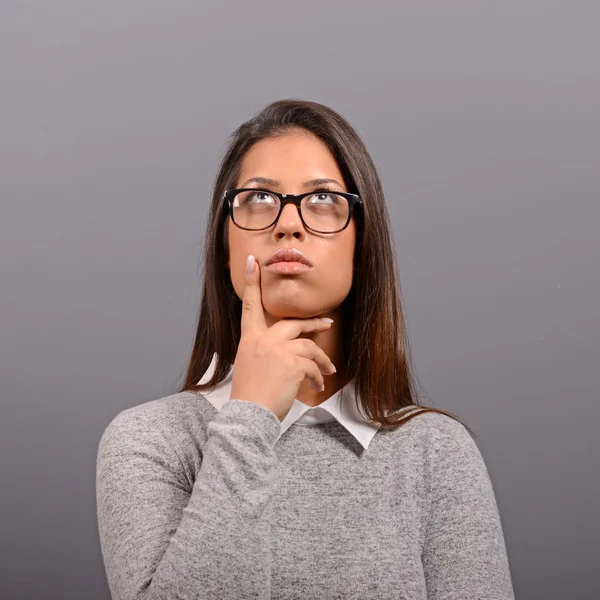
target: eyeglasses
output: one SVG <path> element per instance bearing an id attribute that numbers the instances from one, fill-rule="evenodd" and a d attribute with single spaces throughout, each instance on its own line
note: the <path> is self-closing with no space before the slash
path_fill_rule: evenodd
<path id="1" fill-rule="evenodd" d="M 225 215 L 231 215 L 234 224 L 244 230 L 261 230 L 272 226 L 278 219 L 286 204 L 291 203 L 297 207 L 302 221 L 306 228 L 318 233 L 335 233 L 341 231 L 347 227 L 351 219 L 353 207 L 363 202 L 357 194 L 334 192 L 327 190 L 318 190 L 297 195 L 285 194 L 254 188 L 227 189 L 223 196 L 224 200 L 223 209 Z"/>

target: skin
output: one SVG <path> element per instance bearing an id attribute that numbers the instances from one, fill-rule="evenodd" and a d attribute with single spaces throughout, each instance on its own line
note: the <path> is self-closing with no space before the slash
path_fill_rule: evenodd
<path id="1" fill-rule="evenodd" d="M 353 279 L 353 260 L 356 238 L 356 225 L 353 217 L 344 231 L 332 234 L 317 234 L 305 228 L 296 207 L 288 203 L 274 225 L 262 231 L 248 231 L 238 228 L 229 217 L 226 224 L 229 235 L 229 261 L 227 265 L 235 292 L 241 301 L 245 285 L 245 269 L 247 256 L 252 253 L 260 267 L 262 303 L 265 311 L 265 319 L 269 327 L 282 318 L 330 317 L 335 321 L 327 331 L 301 334 L 297 337 L 312 339 L 329 357 L 338 370 L 332 375 L 324 375 L 325 391 L 314 391 L 307 378 L 301 384 L 295 398 L 313 407 L 325 401 L 345 385 L 347 380 L 342 358 L 342 344 L 344 327 L 340 306 L 350 291 Z M 253 145 L 243 158 L 236 188 L 251 187 L 291 194 L 295 194 L 318 189 L 347 192 L 345 181 L 335 159 L 324 142 L 309 132 L 287 134 L 281 137 L 264 139 Z M 269 272 L 265 265 L 268 258 L 281 247 L 298 247 L 312 262 L 314 268 L 304 273 L 292 276 Z M 308 188 L 303 187 L 304 182 L 318 178 L 334 178 L 340 185 L 330 183 Z M 280 182 L 277 186 L 245 182 L 255 176 L 266 177 Z"/>

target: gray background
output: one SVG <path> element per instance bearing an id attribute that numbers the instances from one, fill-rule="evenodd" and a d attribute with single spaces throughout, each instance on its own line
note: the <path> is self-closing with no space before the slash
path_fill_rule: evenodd
<path id="1" fill-rule="evenodd" d="M 497 494 L 518 599 L 600 598 L 596 564 L 599 547 L 599 444 L 600 290 L 599 205 L 600 7 L 594 2 L 513 1 L 505 2 L 248 2 L 217 6 L 202 2 L 87 2 L 79 0 L 20 2 L 0 3 L 0 325 L 1 597 L 8 599 L 108 599 L 95 518 L 95 463 L 98 440 L 107 423 L 122 409 L 172 393 L 180 383 L 196 327 L 202 240 L 212 184 L 227 138 L 233 129 L 273 99 L 297 97 L 325 103 L 344 115 L 363 137 L 381 173 L 390 210 L 414 361 L 428 403 L 454 411 L 475 429 Z"/>

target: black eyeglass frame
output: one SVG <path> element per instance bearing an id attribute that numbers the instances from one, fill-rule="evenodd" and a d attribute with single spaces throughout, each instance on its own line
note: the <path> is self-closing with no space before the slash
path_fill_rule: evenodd
<path id="1" fill-rule="evenodd" d="M 267 229 L 277 222 L 286 204 L 291 203 L 296 206 L 303 224 L 309 230 L 318 233 L 328 234 L 343 231 L 349 224 L 352 217 L 354 205 L 362 205 L 362 199 L 356 194 L 331 190 L 316 190 L 297 195 L 289 194 L 284 194 L 258 188 L 240 188 L 226 190 L 223 195 L 223 211 L 226 216 L 230 215 L 233 223 L 239 228 L 250 231 L 258 231 Z M 349 209 L 347 221 L 343 227 L 334 231 L 319 231 L 308 226 L 304 220 L 302 213 L 301 204 L 302 199 L 308 196 L 323 193 L 330 193 L 344 197 L 348 202 Z M 256 229 L 243 227 L 234 221 L 232 204 L 234 198 L 239 192 L 250 191 L 266 193 L 276 196 L 280 202 L 279 212 L 273 221 L 268 226 Z"/>

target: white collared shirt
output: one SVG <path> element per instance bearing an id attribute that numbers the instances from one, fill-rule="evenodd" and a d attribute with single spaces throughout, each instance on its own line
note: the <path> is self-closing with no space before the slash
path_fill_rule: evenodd
<path id="1" fill-rule="evenodd" d="M 378 424 L 369 423 L 361 409 L 357 409 L 355 400 L 356 394 L 355 379 L 352 379 L 340 390 L 316 407 L 311 407 L 296 398 L 289 412 L 281 423 L 281 431 L 278 438 L 293 424 L 302 425 L 315 425 L 336 420 L 355 437 L 365 450 L 379 428 Z M 211 390 L 202 391 L 201 394 L 219 411 L 230 399 L 233 371 L 233 365 L 225 379 Z M 211 364 L 198 383 L 200 384 L 209 381 L 216 367 L 217 354 L 215 351 Z"/>

